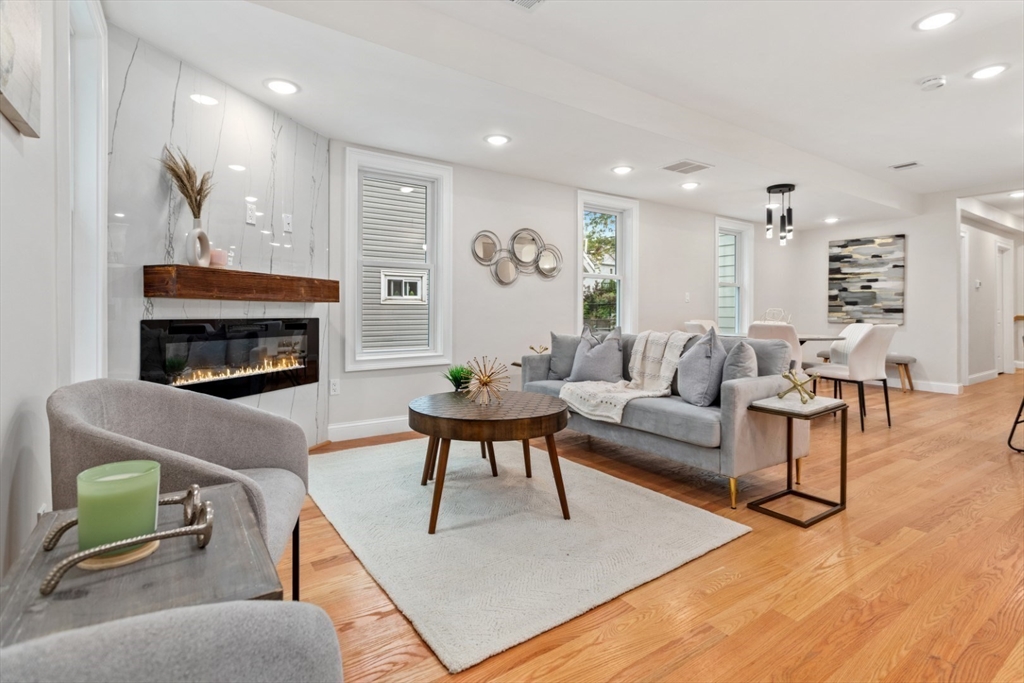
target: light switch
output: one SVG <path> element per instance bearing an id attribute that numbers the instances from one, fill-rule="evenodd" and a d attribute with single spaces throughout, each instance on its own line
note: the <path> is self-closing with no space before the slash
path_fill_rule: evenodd
<path id="1" fill-rule="evenodd" d="M 255 204 L 250 203 L 246 203 L 246 219 L 245 221 L 247 225 L 256 225 L 256 208 Z"/>
<path id="2" fill-rule="evenodd" d="M 690 303 L 690 294 L 691 293 L 687 292 L 685 294 L 685 303 Z"/>
<path id="3" fill-rule="evenodd" d="M 293 233 L 292 222 L 292 214 L 282 214 L 283 224 L 283 231 L 286 233 Z"/>

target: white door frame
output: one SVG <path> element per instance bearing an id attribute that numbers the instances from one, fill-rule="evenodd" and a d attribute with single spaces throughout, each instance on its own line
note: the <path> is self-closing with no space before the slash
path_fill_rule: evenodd
<path id="1" fill-rule="evenodd" d="M 1013 241 L 1000 237 L 996 237 L 995 246 L 997 293 L 997 305 L 994 336 L 995 344 L 996 372 L 1013 374 L 1015 371 L 1013 335 L 1014 337 L 1013 313 L 1016 309 L 1014 297 Z"/>
<path id="2" fill-rule="evenodd" d="M 961 224 L 959 231 L 960 240 L 959 317 L 959 381 L 962 386 L 969 385 L 969 335 L 970 331 L 969 324 L 969 247 L 970 243 L 968 227 Z"/>
<path id="3" fill-rule="evenodd" d="M 107 25 L 99 0 L 71 0 L 55 4 L 56 97 L 57 215 L 57 290 L 58 380 L 61 385 L 107 376 L 107 131 Z"/>

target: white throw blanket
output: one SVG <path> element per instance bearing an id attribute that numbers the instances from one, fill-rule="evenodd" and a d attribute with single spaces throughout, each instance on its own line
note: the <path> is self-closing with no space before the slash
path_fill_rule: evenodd
<path id="1" fill-rule="evenodd" d="M 565 401 L 574 412 L 595 420 L 616 423 L 621 423 L 623 412 L 629 401 L 639 398 L 659 397 L 669 395 L 672 381 L 685 345 L 690 338 L 698 335 L 678 331 L 666 332 L 656 332 L 647 330 L 638 335 L 630 358 L 629 369 L 631 381 L 623 380 L 617 383 L 593 381 L 566 383 L 560 391 L 560 398 Z"/>

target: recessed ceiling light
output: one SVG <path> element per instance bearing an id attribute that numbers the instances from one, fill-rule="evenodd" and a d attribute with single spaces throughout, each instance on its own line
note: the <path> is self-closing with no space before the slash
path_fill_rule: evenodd
<path id="1" fill-rule="evenodd" d="M 229 249 L 235 249 L 238 248 L 234 245 L 231 245 L 230 244 Z"/>
<path id="2" fill-rule="evenodd" d="M 190 99 L 198 104 L 210 106 L 218 104 L 218 100 L 210 96 L 200 94 L 196 93 L 191 95 Z"/>
<path id="3" fill-rule="evenodd" d="M 414 188 L 406 186 L 404 186 L 400 188 L 400 192 L 401 192 L 406 194 L 414 192 Z"/>
<path id="4" fill-rule="evenodd" d="M 260 232 L 263 234 L 267 234 L 267 235 L 271 234 L 271 231 L 267 230 L 261 230 Z"/>
<path id="5" fill-rule="evenodd" d="M 769 203 L 764 206 L 769 209 L 774 209 L 779 208 L 780 205 L 777 203 Z"/>
<path id="6" fill-rule="evenodd" d="M 281 244 L 277 242 L 270 242 L 269 244 L 272 246 L 277 247 L 281 246 Z"/>
<path id="7" fill-rule="evenodd" d="M 245 201 L 252 203 L 257 201 L 259 199 L 258 198 L 251 196 L 245 196 Z"/>
<path id="8" fill-rule="evenodd" d="M 970 73 L 969 76 L 974 79 L 986 79 L 994 77 L 1002 73 L 1007 70 L 1008 65 L 1002 64 L 980 68 Z"/>
<path id="9" fill-rule="evenodd" d="M 629 173 L 634 169 L 629 166 L 618 166 L 611 169 L 613 172 L 619 175 L 624 175 Z"/>
<path id="10" fill-rule="evenodd" d="M 839 219 L 835 217 L 829 217 L 825 219 L 824 218 L 824 222 L 829 224 L 833 224 L 837 222 L 838 222 Z"/>
<path id="11" fill-rule="evenodd" d="M 699 183 L 690 181 L 692 182 L 687 182 L 682 184 L 681 187 L 686 190 L 692 190 L 699 187 Z"/>
<path id="12" fill-rule="evenodd" d="M 257 211 L 255 214 L 257 217 L 262 216 L 265 214 L 262 212 Z"/>
<path id="13" fill-rule="evenodd" d="M 1024 191 L 1018 191 L 1011 193 L 1009 196 L 1012 198 L 1020 198 L 1024 197 Z M 114 214 L 117 215 L 124 215 L 122 214 Z"/>
<path id="14" fill-rule="evenodd" d="M 290 248 L 294 245 L 290 244 L 284 244 L 283 247 L 286 248 Z"/>
<path id="15" fill-rule="evenodd" d="M 489 135 L 484 138 L 486 142 L 492 145 L 497 146 L 502 146 L 510 142 L 511 138 L 508 136 L 500 134 L 495 134 L 493 135 Z"/>
<path id="16" fill-rule="evenodd" d="M 118 218 L 122 218 L 126 215 L 123 213 L 114 213 L 113 215 Z M 1013 196 L 1015 195 L 1010 195 Z"/>
<path id="17" fill-rule="evenodd" d="M 299 90 L 299 86 L 292 82 L 282 79 L 269 79 L 263 82 L 267 88 L 278 94 L 285 95 L 295 94 Z"/>
<path id="18" fill-rule="evenodd" d="M 234 164 L 229 164 L 228 167 L 230 170 L 237 171 L 245 171 L 246 167 L 242 165 Z"/>
<path id="19" fill-rule="evenodd" d="M 948 25 L 959 18 L 960 13 L 956 10 L 948 10 L 932 14 L 920 20 L 914 24 L 914 29 L 925 31 L 934 30 Z"/>

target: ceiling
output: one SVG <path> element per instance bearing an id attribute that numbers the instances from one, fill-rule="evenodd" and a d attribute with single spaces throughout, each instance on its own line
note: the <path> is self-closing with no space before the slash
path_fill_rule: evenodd
<path id="1" fill-rule="evenodd" d="M 1010 192 L 1001 192 L 990 194 L 977 196 L 973 198 L 1001 210 L 1019 217 L 1024 218 L 1024 195 L 1017 197 L 1012 197 Z"/>
<path id="2" fill-rule="evenodd" d="M 104 1 L 110 21 L 334 139 L 752 220 L 762 216 L 766 184 L 796 182 L 797 229 L 818 226 L 827 215 L 848 222 L 912 215 L 923 208 L 922 193 L 981 187 L 1010 189 L 1024 184 L 1024 3 L 961 1 L 962 18 L 948 27 L 927 34 L 911 29 L 912 22 L 945 6 L 927 2 L 574 2 L 550 0 L 528 11 L 505 0 L 323 3 L 310 0 L 177 2 L 173 0 Z M 260 85 L 270 76 L 289 78 L 303 86 L 298 95 L 280 98 Z M 686 178 L 659 169 L 687 157 L 715 166 Z M 1011 63 L 1011 70 L 990 81 L 968 80 L 969 70 L 997 62 Z M 920 92 L 916 82 L 944 72 L 950 84 L 936 92 Z M 494 149 L 481 139 L 493 131 L 511 135 L 512 144 Z M 920 170 L 892 172 L 886 166 L 912 160 L 922 163 Z M 637 169 L 627 176 L 612 175 L 610 168 L 623 163 Z M 689 178 L 702 183 L 694 192 L 678 187 Z"/>

